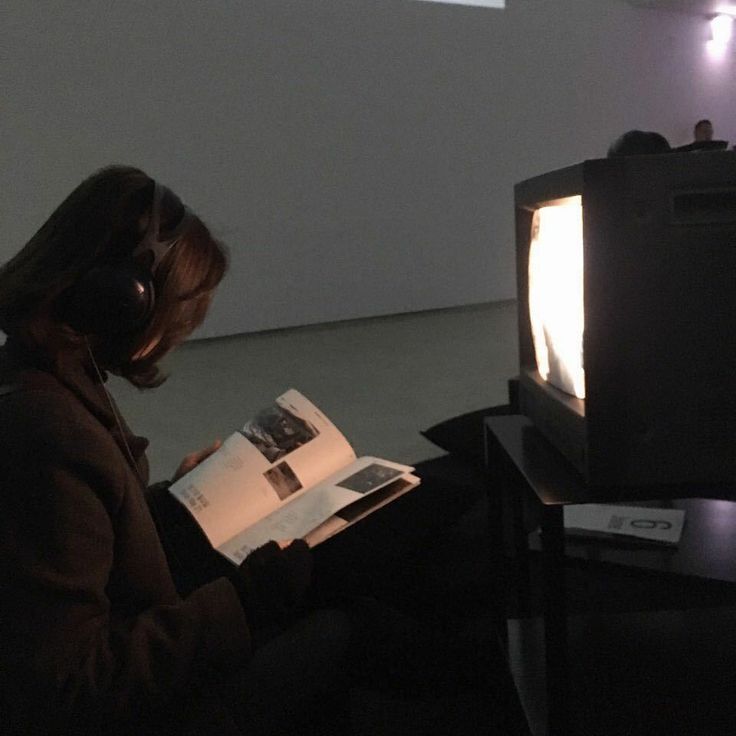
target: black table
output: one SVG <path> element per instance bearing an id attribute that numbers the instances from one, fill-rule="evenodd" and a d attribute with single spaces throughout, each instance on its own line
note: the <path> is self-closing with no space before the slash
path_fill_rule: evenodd
<path id="1" fill-rule="evenodd" d="M 529 581 L 530 531 L 538 522 L 543 563 L 544 629 L 548 734 L 569 736 L 573 731 L 569 714 L 569 665 L 567 657 L 568 615 L 565 576 L 565 554 L 604 562 L 633 566 L 674 574 L 736 583 L 736 503 L 736 486 L 705 489 L 685 486 L 594 490 L 587 488 L 580 475 L 524 416 L 490 416 L 484 420 L 487 465 L 495 481 L 493 488 L 501 492 L 489 494 L 492 526 L 499 542 L 505 537 L 513 548 L 521 603 L 530 599 Z M 686 509 L 685 529 L 677 547 L 668 548 L 651 545 L 622 545 L 580 542 L 566 543 L 563 521 L 564 505 L 581 503 L 616 503 L 658 505 Z"/>

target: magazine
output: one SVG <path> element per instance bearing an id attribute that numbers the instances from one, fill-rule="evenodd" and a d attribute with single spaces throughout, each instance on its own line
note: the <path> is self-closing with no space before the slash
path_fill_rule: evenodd
<path id="1" fill-rule="evenodd" d="M 191 471 L 171 485 L 170 492 L 189 511 L 215 549 L 237 565 L 253 550 L 271 540 L 284 542 L 301 537 L 315 546 L 418 485 L 421 479 L 412 474 L 412 467 L 369 456 L 358 458 L 346 438 L 320 410 L 296 390 L 290 389 L 226 439 L 220 448 Z"/>

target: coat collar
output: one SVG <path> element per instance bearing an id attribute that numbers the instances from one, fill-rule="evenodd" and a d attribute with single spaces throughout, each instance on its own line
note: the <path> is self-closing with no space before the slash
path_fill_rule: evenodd
<path id="1" fill-rule="evenodd" d="M 142 458 L 149 443 L 146 438 L 134 435 L 126 424 L 105 385 L 107 374 L 104 370 L 97 371 L 86 348 L 63 351 L 53 358 L 39 351 L 35 350 L 11 335 L 7 340 L 4 348 L 3 373 L 3 383 L 17 382 L 22 385 L 28 380 L 32 381 L 31 374 L 37 371 L 51 375 L 74 395 L 85 407 L 112 435 L 127 458 L 126 443 L 139 467 L 143 464 L 147 475 L 147 465 Z"/>

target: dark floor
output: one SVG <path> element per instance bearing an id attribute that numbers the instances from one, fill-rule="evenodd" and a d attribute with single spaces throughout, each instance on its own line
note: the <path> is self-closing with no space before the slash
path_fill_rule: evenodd
<path id="1" fill-rule="evenodd" d="M 574 559 L 567 564 L 568 588 L 573 736 L 719 736 L 736 732 L 736 585 Z M 385 568 L 377 567 L 381 595 L 418 618 L 431 621 L 450 630 L 473 632 L 480 637 L 495 636 L 500 605 L 508 619 L 509 672 L 513 672 L 532 733 L 539 736 L 545 733 L 545 709 L 541 598 L 535 594 L 525 609 L 515 595 L 514 565 L 509 560 L 502 570 L 491 565 L 484 496 L 488 481 L 483 469 L 447 455 L 418 465 L 418 472 L 426 481 L 425 495 L 367 522 L 361 533 L 384 547 L 384 560 L 409 574 L 397 574 L 393 586 L 385 581 Z M 452 700 L 409 703 L 369 692 L 356 694 L 355 719 L 360 734 L 489 734 L 505 703 L 511 721 L 517 717 L 516 688 L 509 677 L 507 690 L 499 699 L 497 683 L 486 701 L 481 687 Z M 415 526 L 435 539 L 431 552 L 405 553 L 422 535 Z M 539 590 L 542 574 L 538 559 L 532 554 L 532 590 Z M 516 728 L 506 723 L 507 733 L 523 733 L 523 723 Z"/>
<path id="2" fill-rule="evenodd" d="M 477 652 L 492 653 L 496 666 L 482 679 L 453 692 L 439 691 L 436 697 L 398 698 L 381 688 L 365 688 L 353 694 L 352 720 L 357 733 L 375 736 L 421 736 L 439 733 L 466 736 L 478 734 L 525 734 L 525 720 L 498 635 L 498 598 L 489 583 L 498 577 L 489 573 L 484 475 L 471 468 L 464 468 L 448 457 L 417 464 L 424 482 L 419 488 L 317 549 L 316 579 L 326 570 L 337 590 L 359 595 L 369 594 L 409 615 L 419 628 L 437 633 L 442 640 L 462 640 L 465 659 L 455 659 L 455 669 L 469 668 Z M 434 652 L 429 655 L 429 669 L 453 667 Z"/>

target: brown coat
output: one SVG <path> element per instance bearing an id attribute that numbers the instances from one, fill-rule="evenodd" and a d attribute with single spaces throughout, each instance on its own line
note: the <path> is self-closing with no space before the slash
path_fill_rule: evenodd
<path id="1" fill-rule="evenodd" d="M 208 710 L 214 702 L 207 695 L 221 674 L 246 662 L 250 648 L 250 635 L 235 589 L 225 577 L 202 586 L 182 600 L 176 592 L 143 492 L 149 472 L 145 455 L 146 439 L 127 436 L 138 470 L 126 456 L 123 441 L 101 385 L 79 356 L 68 355 L 51 363 L 40 360 L 12 342 L 0 350 L 0 386 L 13 388 L 0 393 L 0 731 L 24 734 L 154 732 L 157 720 L 174 728 L 180 715 L 198 710 L 210 722 L 217 717 Z"/>

